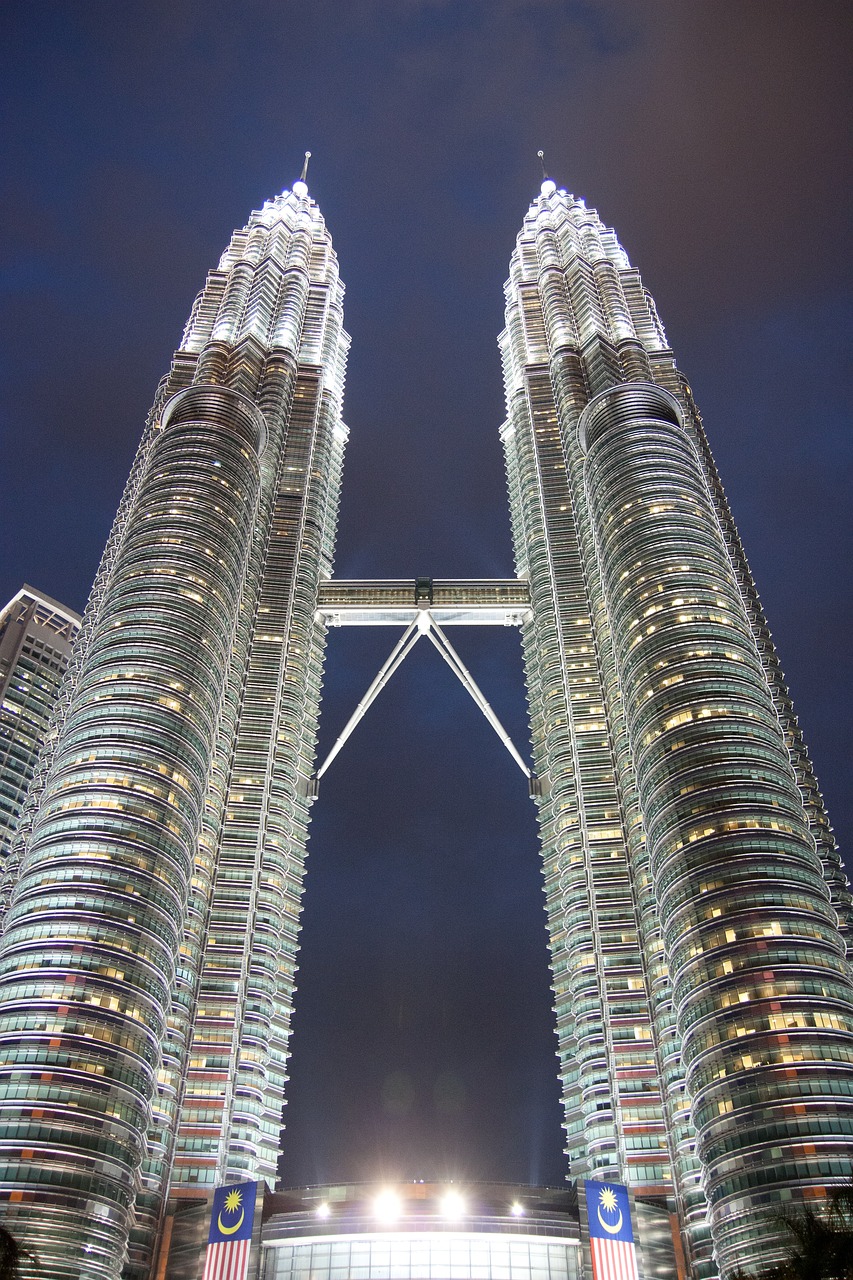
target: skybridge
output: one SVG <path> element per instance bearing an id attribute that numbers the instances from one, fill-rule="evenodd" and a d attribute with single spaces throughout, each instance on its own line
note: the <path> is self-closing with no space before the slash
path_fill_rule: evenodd
<path id="1" fill-rule="evenodd" d="M 519 626 L 532 615 L 528 583 L 517 579 L 435 579 L 422 577 L 414 579 L 364 580 L 329 580 L 320 584 L 317 614 L 328 627 L 348 626 L 409 625 L 423 609 L 428 609 L 434 622 L 441 626 L 456 625 L 492 625 Z"/>

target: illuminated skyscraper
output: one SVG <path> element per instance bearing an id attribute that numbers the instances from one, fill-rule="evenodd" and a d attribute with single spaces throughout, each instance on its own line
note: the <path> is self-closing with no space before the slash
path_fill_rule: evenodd
<path id="1" fill-rule="evenodd" d="M 676 366 L 651 299 L 616 238 L 592 210 L 546 180 L 524 223 L 511 264 L 502 352 L 507 402 L 504 438 L 517 571 L 530 585 L 532 616 L 523 631 L 536 770 L 545 785 L 540 810 L 568 1152 L 573 1176 L 624 1178 L 640 1196 L 674 1188 L 693 1276 L 713 1275 L 708 1225 L 724 1272 L 766 1264 L 780 1244 L 777 1213 L 848 1175 L 853 1151 L 853 991 L 842 935 L 850 930 L 850 897 L 811 768 L 745 558 L 688 384 Z"/>
<path id="2" fill-rule="evenodd" d="M 274 1180 L 279 1143 L 308 805 L 306 780 L 312 771 L 324 634 L 314 615 L 319 579 L 330 574 L 345 431 L 341 406 L 348 338 L 342 329 L 342 284 L 324 222 L 301 180 L 238 229 L 197 300 L 170 372 L 160 386 L 98 575 L 73 663 L 64 724 L 11 862 L 20 869 L 0 951 L 0 1173 L 9 1204 L 6 1220 L 34 1248 L 51 1277 L 117 1277 L 130 1239 L 135 1275 L 146 1275 L 169 1176 L 178 1192 L 248 1175 Z"/>
<path id="3" fill-rule="evenodd" d="M 697 412 L 636 271 L 595 213 L 546 181 L 526 220 L 512 260 L 502 347 L 507 394 L 506 453 L 518 579 L 498 582 L 329 582 L 346 430 L 340 415 L 347 347 L 337 262 L 323 221 L 302 179 L 238 230 L 197 300 L 170 372 L 159 388 L 92 594 L 52 735 L 6 867 L 11 900 L 0 945 L 0 1185 L 9 1221 L 57 1280 L 143 1280 L 168 1237 L 167 1198 L 202 1196 L 224 1181 L 275 1178 L 286 1068 L 308 811 L 316 792 L 315 742 L 326 625 L 381 623 L 407 628 L 382 678 L 427 634 L 505 738 L 441 628 L 453 622 L 521 625 L 535 750 L 532 791 L 540 810 L 570 1176 L 628 1183 L 636 1200 L 672 1198 L 694 1280 L 769 1261 L 780 1242 L 774 1212 L 846 1178 L 853 1149 L 853 989 L 842 936 L 850 929 L 850 898 L 799 730 Z"/>
<path id="4" fill-rule="evenodd" d="M 72 645 L 81 621 L 79 615 L 25 585 L 0 612 L 0 864 L 5 860 L 24 801 L 63 675 L 67 668 Z"/>

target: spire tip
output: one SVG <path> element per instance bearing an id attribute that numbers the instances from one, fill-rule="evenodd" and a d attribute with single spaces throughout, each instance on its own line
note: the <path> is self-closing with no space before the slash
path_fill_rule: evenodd
<path id="1" fill-rule="evenodd" d="M 544 150 L 539 150 L 537 154 L 541 164 L 543 180 L 541 186 L 541 194 L 546 197 L 552 195 L 556 190 L 556 184 L 548 176 L 544 162 Z"/>
<path id="2" fill-rule="evenodd" d="M 312 153 L 307 149 L 304 154 L 304 160 L 300 177 L 293 185 L 293 190 L 294 194 L 300 197 L 304 197 L 308 195 L 308 190 L 306 181 L 309 161 Z"/>

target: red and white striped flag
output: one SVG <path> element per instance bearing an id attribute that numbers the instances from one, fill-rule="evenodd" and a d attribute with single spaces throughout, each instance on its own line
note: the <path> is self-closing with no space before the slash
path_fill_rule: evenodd
<path id="1" fill-rule="evenodd" d="M 203 1280 L 246 1280 L 251 1240 L 245 1240 L 208 1244 Z"/>

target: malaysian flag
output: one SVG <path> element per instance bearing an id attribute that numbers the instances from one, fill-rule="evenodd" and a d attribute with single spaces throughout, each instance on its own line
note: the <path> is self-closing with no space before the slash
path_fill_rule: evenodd
<path id="1" fill-rule="evenodd" d="M 593 1273 L 593 1280 L 639 1280 L 627 1189 L 624 1185 L 585 1181 L 585 1190 Z"/>
<path id="2" fill-rule="evenodd" d="M 230 1183 L 215 1190 L 203 1280 L 246 1280 L 249 1258 L 257 1188 L 257 1182 Z"/>

